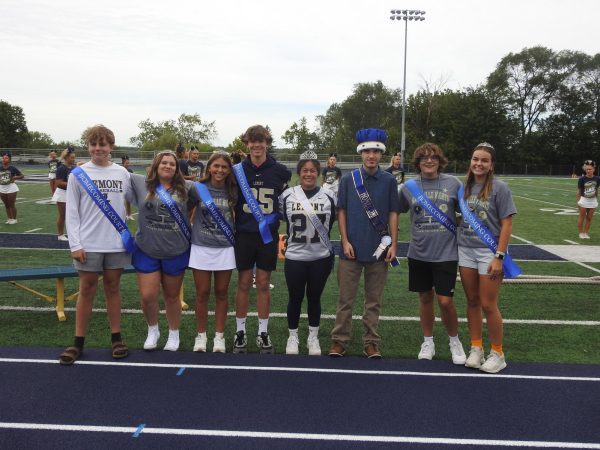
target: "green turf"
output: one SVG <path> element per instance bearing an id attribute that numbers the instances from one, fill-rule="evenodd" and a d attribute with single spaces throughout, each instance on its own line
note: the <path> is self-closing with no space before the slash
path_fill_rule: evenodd
<path id="1" fill-rule="evenodd" d="M 576 180 L 564 178 L 505 178 L 513 191 L 519 214 L 514 218 L 513 235 L 538 244 L 566 244 L 565 239 L 577 241 L 577 221 L 575 199 Z M 500 306 L 504 319 L 592 321 L 600 322 L 599 286 L 595 285 L 505 284 L 501 291 Z M 600 354 L 591 347 L 600 340 L 600 326 L 528 324 L 506 323 L 505 328 L 505 347 L 509 361 L 588 363 L 600 364 Z M 74 312 L 67 311 L 67 322 L 58 322 L 54 312 L 24 311 L 5 311 L 0 311 L 0 345 L 26 345 L 62 347 L 71 343 L 74 326 Z M 50 199 L 48 184 L 20 184 L 17 225 L 9 226 L 0 221 L 0 232 L 22 232 L 36 228 L 41 233 L 55 233 L 56 206 L 35 201 Z M 418 320 L 400 321 L 381 321 L 382 351 L 389 358 L 415 358 L 422 338 Z M 402 260 L 400 268 L 390 270 L 384 293 L 383 316 L 417 317 L 418 313 L 417 295 L 407 291 L 407 277 L 406 260 Z M 56 250 L 13 250 L 1 249 L 0 268 L 33 267 L 70 264 L 69 252 Z M 518 262 L 525 274 L 590 277 L 600 274 L 578 264 L 567 262 Z M 40 307 L 52 305 L 3 282 L 0 292 L 0 306 L 17 306 Z M 132 348 L 141 348 L 145 335 L 145 323 L 140 313 L 123 315 L 123 333 Z M 105 312 L 94 313 L 86 342 L 89 347 L 108 347 L 108 326 Z M 287 306 L 287 292 L 281 262 L 278 271 L 273 273 L 272 312 L 284 314 Z M 138 293 L 133 273 L 122 277 L 123 308 L 139 310 Z M 284 352 L 287 329 L 286 317 L 273 317 L 270 322 L 270 329 L 277 353 Z M 338 292 L 335 271 L 322 294 L 323 315 L 334 315 Z M 185 314 L 181 326 L 182 350 L 191 351 L 195 332 L 194 315 Z M 436 323 L 436 358 L 450 359 L 444 329 L 440 323 Z M 354 321 L 353 340 L 348 353 L 361 355 L 361 321 Z M 323 318 L 321 328 L 321 346 L 325 352 L 330 344 L 329 336 L 334 320 Z M 194 309 L 194 290 L 191 274 L 187 274 L 184 285 L 185 299 Z M 455 301 L 460 318 L 465 318 L 465 296 L 458 282 Z M 54 280 L 38 280 L 26 284 L 46 292 L 53 292 Z M 588 245 L 600 245 L 600 224 L 594 221 Z M 407 216 L 400 216 L 400 241 L 408 240 Z M 305 350 L 307 321 L 302 318 L 300 326 L 301 348 Z M 226 330 L 229 346 L 236 322 L 230 317 Z M 231 286 L 229 311 L 233 311 L 233 296 L 238 276 L 234 273 Z M 468 343 L 467 323 L 461 322 L 459 328 L 462 341 Z M 77 291 L 77 279 L 66 279 L 68 293 Z M 257 319 L 250 317 L 247 331 L 256 332 Z M 104 307 L 101 288 L 96 299 L 96 308 Z M 161 315 L 162 344 L 165 340 L 166 320 Z M 251 295 L 250 312 L 256 311 L 254 291 Z M 354 315 L 363 314 L 360 300 L 355 306 Z M 212 317 L 209 321 L 209 335 L 213 334 Z M 600 263 L 587 264 L 600 270 Z M 335 239 L 338 235 L 336 227 L 332 234 Z M 249 350 L 256 351 L 252 341 Z M 523 243 L 516 238 L 511 243 Z M 65 306 L 74 307 L 74 301 Z"/>

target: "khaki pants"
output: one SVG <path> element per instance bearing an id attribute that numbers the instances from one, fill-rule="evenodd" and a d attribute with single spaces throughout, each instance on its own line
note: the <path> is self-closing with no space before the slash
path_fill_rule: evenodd
<path id="1" fill-rule="evenodd" d="M 362 320 L 364 329 L 363 338 L 363 347 L 371 343 L 378 344 L 381 338 L 377 331 L 382 302 L 382 295 L 387 276 L 387 263 L 382 261 L 365 263 L 352 260 L 340 259 L 338 267 L 338 276 L 339 296 L 337 305 L 335 325 L 331 334 L 332 341 L 341 344 L 345 349 L 351 339 L 352 323 L 352 311 L 356 298 L 360 277 L 364 268 L 364 283 L 365 289 L 364 310 Z"/>

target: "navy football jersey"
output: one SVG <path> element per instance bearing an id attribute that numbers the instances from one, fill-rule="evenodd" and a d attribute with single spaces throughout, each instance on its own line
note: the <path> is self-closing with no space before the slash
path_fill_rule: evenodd
<path id="1" fill-rule="evenodd" d="M 257 167 L 252 164 L 249 156 L 245 159 L 241 163 L 249 185 L 257 201 L 261 207 L 262 212 L 266 215 L 274 213 L 278 213 L 278 200 L 283 191 L 287 188 L 287 184 L 291 178 L 291 171 L 284 165 L 275 161 L 272 157 L 267 155 L 267 159 L 261 166 Z M 238 201 L 235 208 L 235 218 L 236 230 L 242 232 L 258 232 L 258 225 L 248 206 L 241 190 L 238 187 Z M 279 227 L 279 219 L 270 225 L 272 231 L 275 235 Z"/>

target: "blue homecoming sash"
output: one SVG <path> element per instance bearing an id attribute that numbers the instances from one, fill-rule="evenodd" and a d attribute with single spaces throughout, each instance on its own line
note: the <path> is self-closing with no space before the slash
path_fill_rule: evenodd
<path id="1" fill-rule="evenodd" d="M 156 192 L 163 203 L 168 209 L 169 213 L 180 229 L 187 241 L 191 241 L 191 233 L 189 228 L 186 223 L 184 218 L 176 203 L 171 196 L 167 191 L 161 183 L 156 186 Z"/>
<path id="2" fill-rule="evenodd" d="M 458 191 L 459 203 L 463 218 L 478 235 L 484 244 L 495 254 L 497 250 L 497 242 L 494 235 L 482 224 L 474 213 L 469 209 L 467 201 L 464 198 L 464 188 L 462 184 Z M 502 263 L 506 278 L 515 278 L 523 272 L 521 270 L 510 257 L 508 247 Z"/>
<path id="3" fill-rule="evenodd" d="M 207 187 L 203 183 L 195 182 L 194 184 L 198 194 L 206 207 L 212 219 L 220 230 L 233 247 L 235 244 L 235 240 L 234 233 L 229 224 L 223 216 L 221 212 L 215 204 Z"/>
<path id="4" fill-rule="evenodd" d="M 388 227 L 381 219 L 378 212 L 375 208 L 368 192 L 363 183 L 362 174 L 360 169 L 355 169 L 351 172 L 353 178 L 354 184 L 360 201 L 371 223 L 382 239 L 381 243 L 373 256 L 379 256 L 391 243 L 391 238 L 388 232 Z M 389 264 L 396 267 L 399 263 L 396 257 L 393 257 Z"/>
<path id="5" fill-rule="evenodd" d="M 276 222 L 278 219 L 278 215 L 274 213 L 264 216 L 257 201 L 253 194 L 249 185 L 242 166 L 242 162 L 233 166 L 233 171 L 246 202 L 258 224 L 259 231 L 264 244 L 267 244 L 273 241 L 272 235 L 269 226 L 272 223 Z"/>
<path id="6" fill-rule="evenodd" d="M 404 184 L 409 190 L 412 195 L 417 201 L 427 212 L 447 229 L 451 232 L 456 235 L 457 228 L 455 223 L 433 203 L 430 200 L 426 195 L 418 186 L 414 179 L 410 179 Z"/>
<path id="7" fill-rule="evenodd" d="M 132 253 L 135 249 L 135 242 L 126 224 L 117 213 L 97 187 L 86 172 L 81 167 L 77 167 L 71 172 L 90 197 L 118 232 L 125 248 L 128 253 Z"/>

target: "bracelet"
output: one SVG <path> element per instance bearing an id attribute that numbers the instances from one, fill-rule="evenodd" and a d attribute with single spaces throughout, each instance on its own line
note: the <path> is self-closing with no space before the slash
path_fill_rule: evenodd
<path id="1" fill-rule="evenodd" d="M 505 253 L 500 251 L 496 251 L 494 257 L 500 260 L 503 260 L 505 256 Z"/>

